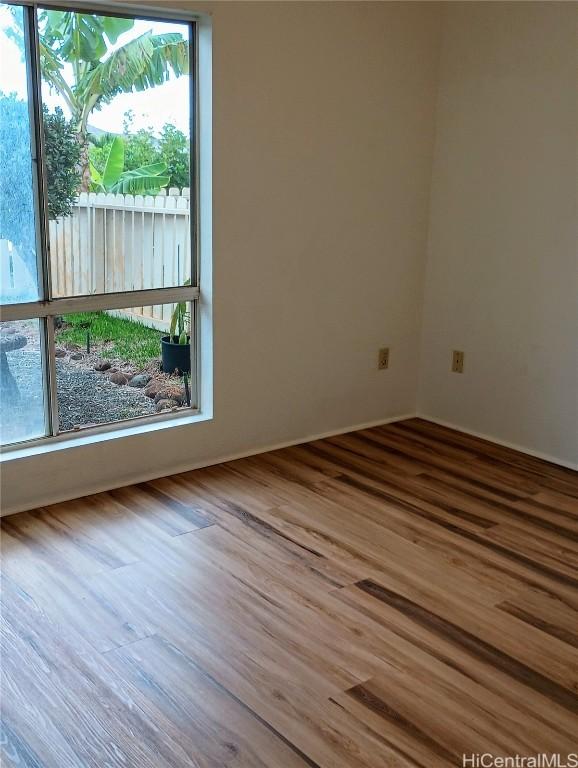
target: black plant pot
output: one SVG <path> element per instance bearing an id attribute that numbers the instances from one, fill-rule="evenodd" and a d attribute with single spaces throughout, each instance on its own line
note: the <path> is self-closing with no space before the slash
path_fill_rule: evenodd
<path id="1" fill-rule="evenodd" d="M 161 338 L 162 360 L 162 369 L 164 373 L 172 374 L 176 372 L 180 374 L 190 373 L 191 367 L 191 352 L 190 343 L 184 344 L 179 344 L 177 335 L 172 337 L 166 335 Z"/>

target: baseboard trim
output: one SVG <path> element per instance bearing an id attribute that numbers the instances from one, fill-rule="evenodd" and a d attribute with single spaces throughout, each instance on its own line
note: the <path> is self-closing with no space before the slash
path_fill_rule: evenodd
<path id="1" fill-rule="evenodd" d="M 433 423 L 471 436 L 480 438 L 504 447 L 512 449 L 533 457 L 544 460 L 562 467 L 573 470 L 578 471 L 578 463 L 573 463 L 539 451 L 534 450 L 518 444 L 505 441 L 490 435 L 463 427 L 454 423 L 450 422 L 419 412 L 415 415 L 419 418 Z"/>
<path id="2" fill-rule="evenodd" d="M 114 481 L 94 484 L 81 497 L 77 494 L 57 493 L 43 499 L 42 503 L 19 505 L 6 509 L 0 509 L 0 517 L 4 517 L 30 510 L 65 502 L 114 489 L 195 470 L 261 454 L 330 437 L 405 420 L 416 417 L 416 412 L 363 423 L 348 427 L 315 434 L 262 447 L 250 449 L 221 457 L 203 460 L 191 463 L 184 463 L 167 474 L 166 470 L 159 472 L 146 472 Z"/>

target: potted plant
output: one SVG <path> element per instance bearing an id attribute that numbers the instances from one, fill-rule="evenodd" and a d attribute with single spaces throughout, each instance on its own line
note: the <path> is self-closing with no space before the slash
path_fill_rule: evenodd
<path id="1" fill-rule="evenodd" d="M 190 326 L 191 317 L 187 302 L 179 302 L 175 306 L 171 319 L 169 334 L 161 338 L 162 360 L 162 366 L 163 372 L 171 374 L 176 372 L 182 375 L 189 374 L 191 369 Z M 184 284 L 189 285 L 190 279 Z"/>

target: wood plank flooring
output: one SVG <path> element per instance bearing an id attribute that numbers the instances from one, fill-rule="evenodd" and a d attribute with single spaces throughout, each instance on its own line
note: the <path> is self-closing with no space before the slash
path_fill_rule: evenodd
<path id="1" fill-rule="evenodd" d="M 33 768 L 356 768 L 461 766 L 463 754 L 488 753 L 499 756 L 578 753 L 578 474 L 417 418 L 113 491 L 6 518 L 2 521 L 1 689 L 3 765 Z"/>

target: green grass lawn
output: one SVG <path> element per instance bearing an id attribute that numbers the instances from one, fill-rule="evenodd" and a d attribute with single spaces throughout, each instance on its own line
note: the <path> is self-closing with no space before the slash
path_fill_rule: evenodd
<path id="1" fill-rule="evenodd" d="M 64 315 L 62 328 L 56 330 L 56 340 L 58 344 L 70 343 L 79 344 L 85 351 L 87 339 L 87 330 L 90 334 L 91 350 L 97 350 L 102 358 L 119 359 L 138 367 L 144 367 L 150 360 L 160 358 L 162 332 L 133 321 L 112 316 L 103 312 L 89 312 Z"/>

